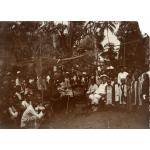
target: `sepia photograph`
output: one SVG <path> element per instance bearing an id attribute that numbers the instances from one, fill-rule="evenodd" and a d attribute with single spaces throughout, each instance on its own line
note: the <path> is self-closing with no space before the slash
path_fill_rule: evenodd
<path id="1" fill-rule="evenodd" d="M 150 120 L 149 117 L 150 85 L 150 42 L 149 35 L 141 30 L 138 21 L 0 21 L 0 109 L 0 128 L 3 129 L 148 129 Z"/>

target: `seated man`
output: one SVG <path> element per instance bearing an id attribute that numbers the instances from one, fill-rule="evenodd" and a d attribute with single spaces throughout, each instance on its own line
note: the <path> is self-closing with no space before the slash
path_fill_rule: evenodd
<path id="1" fill-rule="evenodd" d="M 95 94 L 91 94 L 89 97 L 90 100 L 91 98 L 91 104 L 94 106 L 96 107 L 93 107 L 93 111 L 96 111 L 97 109 L 97 105 L 99 104 L 99 100 L 106 94 L 106 89 L 105 91 L 107 83 L 107 79 L 106 76 L 103 76 L 103 80 L 102 78 L 103 83 L 99 85 L 99 86 L 95 92 L 93 93 Z"/>
<path id="2" fill-rule="evenodd" d="M 69 107 L 74 107 L 73 97 L 73 93 L 72 88 L 70 83 L 70 79 L 67 77 L 64 78 L 62 77 L 61 81 L 57 89 L 60 94 L 60 96 L 61 104 L 60 104 L 63 111 L 65 108 L 67 113 L 69 105 L 71 106 Z"/>
<path id="3" fill-rule="evenodd" d="M 63 78 L 57 89 L 59 92 L 61 97 L 68 96 L 73 97 L 73 93 L 71 88 L 70 81 L 69 80 L 65 78 L 64 80 Z"/>
<path id="4" fill-rule="evenodd" d="M 58 84 L 57 89 L 60 94 L 60 97 L 64 97 L 65 96 L 66 86 L 64 79 L 61 79 L 60 83 Z"/>
<path id="5" fill-rule="evenodd" d="M 86 93 L 91 101 L 92 99 L 93 101 L 93 97 L 95 92 L 98 88 L 97 84 L 96 84 L 94 79 L 91 79 L 91 83 L 87 92 Z"/>

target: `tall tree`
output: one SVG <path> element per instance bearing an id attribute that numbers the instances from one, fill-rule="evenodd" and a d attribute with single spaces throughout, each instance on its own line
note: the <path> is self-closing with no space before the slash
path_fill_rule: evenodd
<path id="1" fill-rule="evenodd" d="M 101 31 L 102 27 L 102 23 L 98 21 L 97 22 L 95 21 L 90 21 L 86 23 L 84 27 L 82 38 L 82 44 L 80 46 L 83 48 L 81 49 L 92 50 L 99 50 L 99 51 L 103 50 L 103 47 L 101 43 L 102 42 L 104 38 L 104 33 L 102 29 Z"/>
<path id="2" fill-rule="evenodd" d="M 102 21 L 102 26 L 101 30 L 104 32 L 106 29 L 107 33 L 107 38 L 109 44 L 110 42 L 109 35 L 109 31 L 113 33 L 114 33 L 114 31 L 116 27 L 115 24 L 117 23 L 114 21 L 104 21 L 103 23 Z"/>
<path id="3" fill-rule="evenodd" d="M 143 49 L 143 38 L 139 27 L 138 22 L 134 21 L 125 21 L 121 22 L 118 30 L 117 35 L 116 33 L 118 39 L 121 43 L 119 55 L 119 59 L 121 63 L 121 64 L 130 66 L 133 65 L 144 65 L 145 53 Z"/>

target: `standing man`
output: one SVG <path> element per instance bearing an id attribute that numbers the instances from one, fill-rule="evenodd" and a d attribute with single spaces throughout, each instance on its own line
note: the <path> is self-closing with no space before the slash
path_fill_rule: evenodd
<path id="1" fill-rule="evenodd" d="M 121 80 L 126 80 L 126 78 L 128 74 L 125 70 L 124 67 L 121 67 L 121 69 L 119 73 L 118 74 L 118 82 L 121 86 Z"/>

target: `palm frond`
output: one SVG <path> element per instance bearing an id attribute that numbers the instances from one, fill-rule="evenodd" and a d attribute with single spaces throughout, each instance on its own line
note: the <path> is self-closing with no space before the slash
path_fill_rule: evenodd
<path id="1" fill-rule="evenodd" d="M 116 28 L 115 23 L 110 21 L 109 24 L 111 26 L 114 28 Z"/>
<path id="2" fill-rule="evenodd" d="M 114 33 L 114 29 L 110 26 L 107 28 L 113 33 Z"/>

